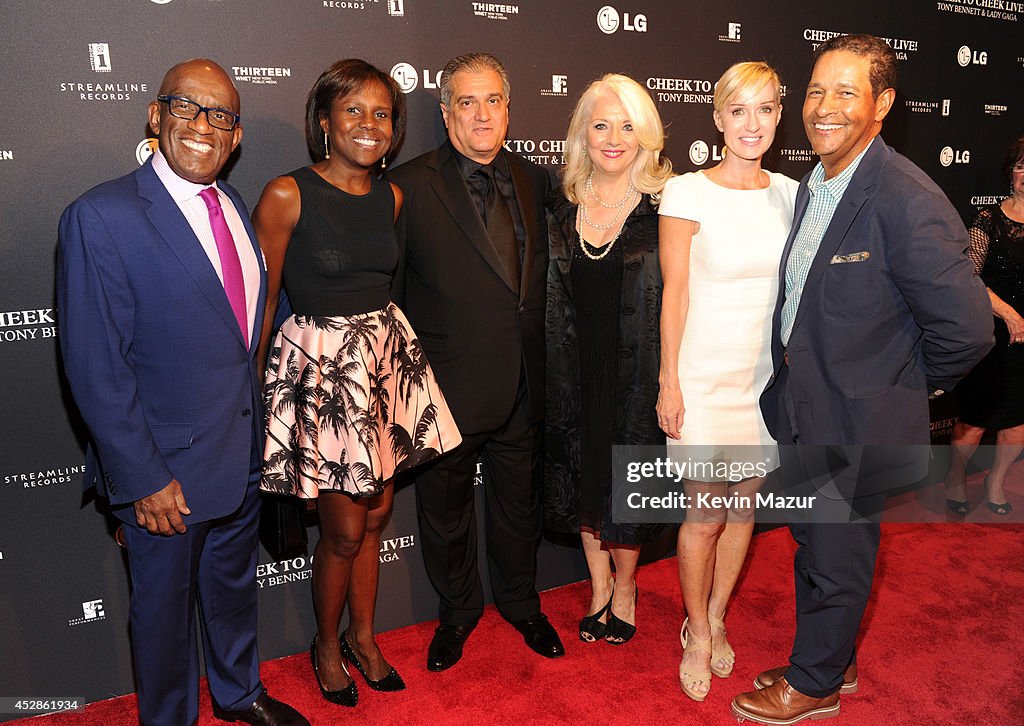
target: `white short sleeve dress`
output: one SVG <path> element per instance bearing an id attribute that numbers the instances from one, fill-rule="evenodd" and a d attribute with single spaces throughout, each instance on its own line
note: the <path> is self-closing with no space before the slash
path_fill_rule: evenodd
<path id="1" fill-rule="evenodd" d="M 700 222 L 699 232 L 692 239 L 689 266 L 689 303 L 679 358 L 679 377 L 685 411 L 680 440 L 668 439 L 668 443 L 688 446 L 743 447 L 734 450 L 733 459 L 759 458 L 768 462 L 771 470 L 777 467 L 777 449 L 761 415 L 758 399 L 771 375 L 771 320 L 778 292 L 780 259 L 792 224 L 797 182 L 781 174 L 769 172 L 770 186 L 757 190 L 735 190 L 715 184 L 702 171 L 674 177 L 664 187 L 659 214 Z M 694 480 L 715 481 L 721 478 L 694 476 Z"/>

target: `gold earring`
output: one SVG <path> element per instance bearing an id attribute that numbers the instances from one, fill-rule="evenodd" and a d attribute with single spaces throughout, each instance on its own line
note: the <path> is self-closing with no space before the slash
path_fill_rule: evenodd
<path id="1" fill-rule="evenodd" d="M 383 170 L 387 168 L 386 156 L 385 156 L 381 158 L 381 169 Z"/>
<path id="2" fill-rule="evenodd" d="M 328 135 L 325 129 L 324 134 L 325 158 L 326 159 L 330 159 L 330 155 Z"/>

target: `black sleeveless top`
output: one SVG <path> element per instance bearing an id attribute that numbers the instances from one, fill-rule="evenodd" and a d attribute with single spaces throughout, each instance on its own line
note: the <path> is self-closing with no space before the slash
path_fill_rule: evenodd
<path id="1" fill-rule="evenodd" d="M 358 196 L 342 191 L 325 180 L 308 166 L 287 174 L 295 180 L 300 193 L 300 216 L 286 251 L 282 274 L 283 283 L 295 314 L 303 316 L 348 316 L 385 308 L 390 300 L 390 284 L 398 262 L 398 246 L 394 228 L 394 195 L 389 182 L 372 176 L 369 194 Z"/>

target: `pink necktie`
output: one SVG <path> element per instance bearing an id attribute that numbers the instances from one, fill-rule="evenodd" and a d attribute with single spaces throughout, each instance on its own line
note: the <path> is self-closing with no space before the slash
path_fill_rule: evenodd
<path id="1" fill-rule="evenodd" d="M 206 204 L 214 237 L 221 263 L 224 288 L 243 335 L 247 347 L 249 343 L 249 336 L 244 283 L 240 261 L 234 241 L 224 216 L 216 189 L 212 186 L 201 190 L 200 195 Z"/>

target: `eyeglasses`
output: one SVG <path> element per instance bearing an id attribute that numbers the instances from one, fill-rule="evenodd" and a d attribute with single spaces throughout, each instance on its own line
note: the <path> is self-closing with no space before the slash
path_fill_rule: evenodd
<path id="1" fill-rule="evenodd" d="M 168 104 L 168 109 L 172 116 L 186 120 L 195 120 L 199 114 L 205 112 L 210 126 L 221 130 L 230 131 L 234 129 L 240 121 L 240 115 L 228 110 L 221 108 L 204 107 L 197 103 L 186 98 L 170 95 L 159 95 L 156 101 Z"/>

